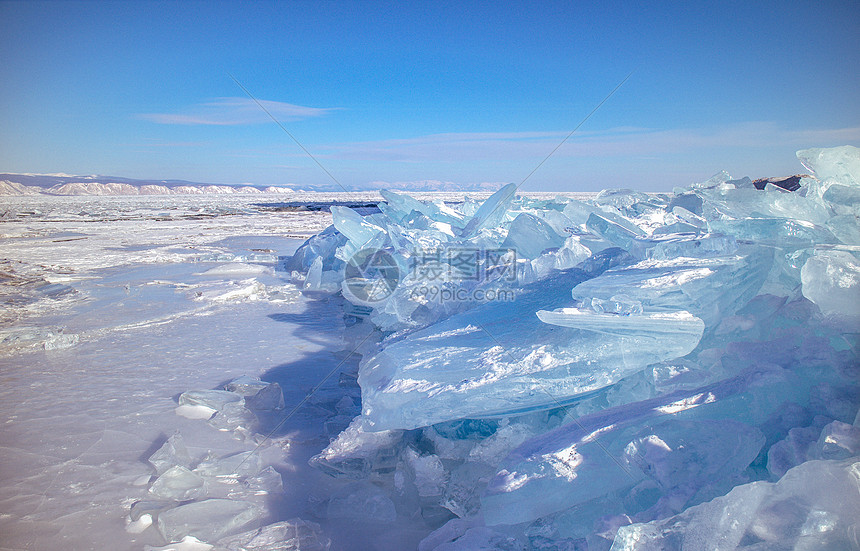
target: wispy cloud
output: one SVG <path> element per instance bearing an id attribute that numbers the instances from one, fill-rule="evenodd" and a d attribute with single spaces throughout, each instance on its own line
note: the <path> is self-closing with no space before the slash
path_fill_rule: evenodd
<path id="1" fill-rule="evenodd" d="M 138 114 L 139 118 L 162 124 L 187 125 L 245 125 L 271 123 L 269 116 L 252 99 L 237 97 L 222 97 L 192 106 L 182 112 L 176 113 L 158 113 Z M 282 102 L 267 100 L 260 100 L 260 104 L 279 121 L 283 122 L 322 116 L 336 109 L 334 108 L 319 108 L 296 105 Z"/>
<path id="2" fill-rule="evenodd" d="M 583 132 L 575 134 L 555 155 L 559 157 L 596 157 L 670 155 L 717 148 L 804 147 L 826 146 L 860 142 L 860 127 L 825 129 L 788 129 L 773 122 L 745 122 L 729 125 L 701 128 L 655 129 L 626 127 L 597 132 Z M 327 157 L 334 158 L 403 162 L 501 160 L 539 158 L 553 149 L 565 136 L 567 132 L 509 132 L 505 133 L 454 133 L 429 135 L 412 138 L 332 144 L 328 148 Z"/>

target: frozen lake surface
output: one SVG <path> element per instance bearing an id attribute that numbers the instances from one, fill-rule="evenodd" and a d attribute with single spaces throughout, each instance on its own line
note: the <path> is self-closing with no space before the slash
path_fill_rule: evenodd
<path id="1" fill-rule="evenodd" d="M 330 224 L 328 212 L 265 212 L 252 205 L 267 200 L 256 195 L 245 197 L 5 197 L 0 208 L 0 291 L 3 303 L 0 312 L 0 420 L 0 549 L 140 549 L 165 543 L 152 527 L 137 535 L 126 531 L 131 503 L 146 499 L 152 466 L 145 460 L 178 430 L 193 457 L 222 456 L 255 448 L 261 437 L 239 440 L 231 431 L 219 431 L 203 421 L 174 414 L 178 395 L 186 390 L 219 388 L 243 374 L 281 383 L 288 412 L 333 369 L 354 373 L 358 358 L 345 356 L 340 336 L 343 326 L 340 299 L 306 299 L 274 269 L 279 256 L 290 255 L 302 240 Z M 346 394 L 358 396 L 356 385 L 339 386 L 338 372 L 259 448 L 264 462 L 280 472 L 286 492 L 251 497 L 265 509 L 267 521 L 302 516 L 313 499 L 322 501 L 337 482 L 307 465 L 308 459 L 330 442 L 324 422 L 336 414 L 335 404 Z M 331 531 L 340 548 L 351 548 L 350 532 L 379 531 L 379 527 L 341 527 Z M 378 541 L 385 548 L 385 537 L 405 538 L 413 547 L 422 535 L 420 530 L 406 534 L 387 534 Z"/>
<path id="2" fill-rule="evenodd" d="M 857 229 L 860 150 L 848 147 L 797 152 L 814 177 L 801 178 L 795 191 L 721 175 L 668 195 L 611 189 L 594 195 L 517 194 L 514 184 L 469 200 L 447 194 L 404 195 L 393 193 L 163 197 L 10 197 L 0 207 L 0 412 L 0 549 L 112 549 L 181 551 L 368 550 L 471 551 L 475 549 L 627 551 L 650 549 L 749 548 L 860 548 L 860 432 L 857 337 L 860 332 L 860 234 Z"/>

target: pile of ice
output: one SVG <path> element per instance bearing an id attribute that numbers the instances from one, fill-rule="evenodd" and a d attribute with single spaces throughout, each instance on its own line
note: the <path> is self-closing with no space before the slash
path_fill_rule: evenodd
<path id="1" fill-rule="evenodd" d="M 860 327 L 860 149 L 845 147 L 798 151 L 799 160 L 811 173 L 794 192 L 769 184 L 761 191 L 747 178 L 732 180 L 726 173 L 667 195 L 609 189 L 590 200 L 517 198 L 512 184 L 483 201 L 453 205 L 385 192 L 381 212 L 364 216 L 344 207 L 332 207 L 333 226 L 307 241 L 284 266 L 307 291 L 344 295 L 347 315 L 364 321 L 350 328 L 360 354 L 361 414 L 311 462 L 329 475 L 357 480 L 349 507 L 386 521 L 418 519 L 434 530 L 421 544 L 421 550 L 514 549 L 697 549 L 772 548 L 856 548 L 860 543 L 860 439 L 857 337 Z M 334 497 L 327 514 L 340 514 Z"/>

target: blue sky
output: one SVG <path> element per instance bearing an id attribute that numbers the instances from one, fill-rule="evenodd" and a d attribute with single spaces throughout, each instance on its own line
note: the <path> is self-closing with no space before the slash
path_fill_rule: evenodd
<path id="1" fill-rule="evenodd" d="M 803 170 L 793 154 L 797 149 L 860 143 L 860 2 L 664 2 L 660 3 L 498 2 L 9 2 L 0 0 L 0 172 L 95 174 L 222 183 L 333 185 L 330 179 L 230 78 L 235 77 L 346 187 L 370 187 L 424 180 L 464 183 L 519 182 L 628 74 L 633 74 L 523 186 L 525 190 L 588 191 L 617 186 L 659 191 L 703 180 L 722 169 L 736 177 L 788 175 Z"/>

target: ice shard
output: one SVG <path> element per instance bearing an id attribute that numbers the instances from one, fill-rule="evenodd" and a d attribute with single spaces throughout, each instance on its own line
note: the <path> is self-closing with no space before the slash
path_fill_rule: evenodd
<path id="1" fill-rule="evenodd" d="M 783 376 L 777 372 L 753 370 L 728 380 L 691 391 L 682 391 L 609 409 L 577 420 L 525 442 L 503 461 L 482 498 L 483 516 L 489 525 L 522 523 L 570 508 L 608 494 L 632 487 L 649 475 L 665 488 L 688 486 L 688 498 L 698 489 L 743 468 L 756 457 L 764 441 L 759 431 L 741 424 L 761 420 L 727 415 L 737 403 L 752 399 L 765 392 L 779 396 L 778 386 Z M 718 421 L 708 421 L 727 417 L 733 421 L 720 427 Z M 751 387 L 760 386 L 761 390 L 749 394 Z M 684 434 L 689 434 L 689 442 L 684 446 Z M 649 455 L 645 448 L 655 448 Z M 734 430 L 726 430 L 735 423 Z"/>
<path id="2" fill-rule="evenodd" d="M 159 475 L 163 473 L 172 467 L 179 466 L 190 468 L 192 460 L 182 438 L 181 433 L 177 432 L 168 438 L 166 442 L 155 452 L 150 456 L 148 460 L 153 466 Z"/>
<path id="3" fill-rule="evenodd" d="M 537 311 L 562 306 L 568 302 L 569 290 L 588 276 L 581 270 L 569 270 L 522 289 L 513 303 L 488 303 L 440 322 L 405 339 L 387 344 L 382 351 L 362 362 L 358 381 L 362 388 L 362 418 L 370 430 L 409 429 L 460 418 L 497 416 L 536 409 L 558 406 L 583 394 L 605 387 L 653 363 L 685 355 L 695 348 L 701 335 L 699 324 L 689 316 L 677 314 L 677 321 L 684 327 L 666 342 L 656 340 L 653 333 L 598 332 L 543 323 L 535 315 Z"/>
<path id="4" fill-rule="evenodd" d="M 537 257 L 546 249 L 561 246 L 564 242 L 564 238 L 555 231 L 552 226 L 538 217 L 527 213 L 519 213 L 510 226 L 508 236 L 502 244 L 502 249 L 513 249 L 517 251 L 517 256 L 522 258 L 533 259 Z"/>
<path id="5" fill-rule="evenodd" d="M 329 551 L 331 544 L 330 538 L 325 536 L 319 524 L 298 518 L 294 518 L 289 520 L 267 525 L 260 528 L 224 538 L 217 542 L 217 548 L 232 551 Z"/>
<path id="6" fill-rule="evenodd" d="M 850 319 L 854 326 L 860 328 L 860 262 L 855 255 L 848 251 L 830 250 L 819 250 L 806 261 L 801 271 L 802 291 L 804 296 L 819 306 L 823 314 L 835 315 Z"/>
<path id="7" fill-rule="evenodd" d="M 842 461 L 810 461 L 791 469 L 777 484 L 760 481 L 738 486 L 724 496 L 690 508 L 675 516 L 662 520 L 625 526 L 619 530 L 611 549 L 615 551 L 690 551 L 704 548 L 729 551 L 741 548 L 770 549 L 857 549 L 860 524 L 860 464 L 856 458 Z"/>
<path id="8" fill-rule="evenodd" d="M 461 233 L 461 237 L 469 238 L 478 233 L 481 229 L 496 226 L 504 217 L 508 207 L 516 192 L 517 188 L 513 183 L 504 186 L 484 201 L 478 210 L 469 220 Z"/>
<path id="9" fill-rule="evenodd" d="M 157 522 L 158 530 L 167 541 L 178 541 L 187 536 L 192 536 L 204 541 L 215 541 L 223 537 L 237 532 L 262 519 L 265 512 L 259 505 L 249 502 L 227 499 L 206 499 L 185 504 L 163 512 L 158 515 Z"/>

